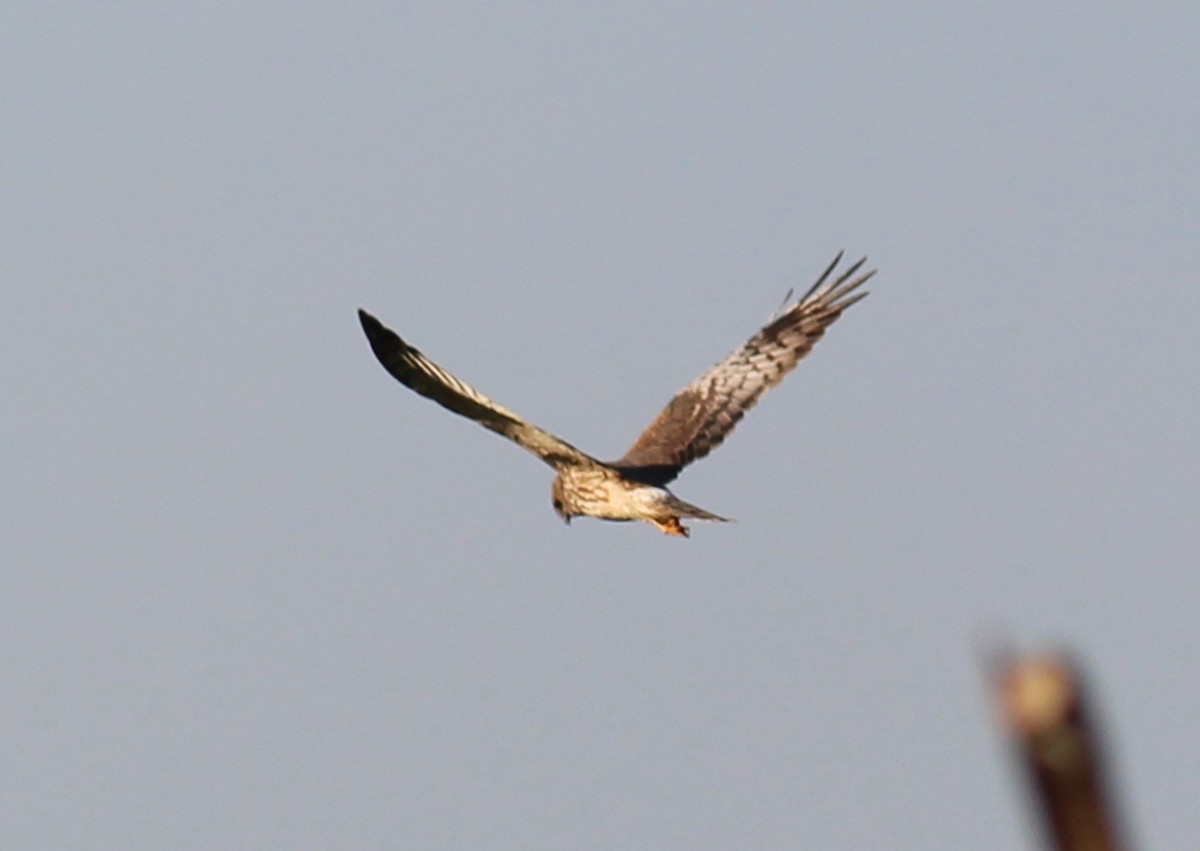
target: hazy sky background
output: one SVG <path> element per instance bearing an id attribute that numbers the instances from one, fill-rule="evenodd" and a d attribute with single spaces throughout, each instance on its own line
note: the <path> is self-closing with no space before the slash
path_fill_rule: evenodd
<path id="1" fill-rule="evenodd" d="M 1200 528 L 1200 355 L 1199 9 L 1195 4 L 931 4 L 121 4 L 8 4 L 1 51 L 4 494 L 0 612 L 0 818 L 7 848 L 1011 849 L 1031 842 L 1024 799 L 986 697 L 978 648 L 997 629 L 1028 646 L 1069 642 L 1091 669 L 1134 835 L 1147 848 L 1194 848 L 1200 840 Z M 374 362 L 354 316 L 361 305 L 482 391 L 600 457 L 618 456 L 673 393 L 753 332 L 791 286 L 807 286 L 840 248 L 880 268 L 871 291 L 716 454 L 681 477 L 675 492 L 738 523 L 697 527 L 685 542 L 640 525 L 558 521 L 548 502 L 551 471 L 517 448 L 401 388 Z"/>

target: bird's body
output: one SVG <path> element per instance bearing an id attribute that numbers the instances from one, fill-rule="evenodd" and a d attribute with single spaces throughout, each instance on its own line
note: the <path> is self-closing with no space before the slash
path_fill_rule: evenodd
<path id="1" fill-rule="evenodd" d="M 721 517 L 689 504 L 674 496 L 668 489 L 630 479 L 607 465 L 597 467 L 583 466 L 565 468 L 559 472 L 552 484 L 552 504 L 557 512 L 567 520 L 574 516 L 589 516 L 612 521 L 642 521 L 650 523 L 669 535 L 687 537 L 687 529 L 679 522 L 681 518 L 687 518 L 727 522 L 728 518 Z"/>
<path id="2" fill-rule="evenodd" d="M 424 356 L 365 311 L 359 310 L 360 321 L 377 358 L 398 381 L 450 410 L 475 421 L 530 450 L 558 472 L 551 489 L 554 509 L 567 523 L 574 516 L 589 516 L 612 521 L 644 521 L 673 536 L 688 536 L 681 519 L 727 520 L 677 498 L 666 487 L 688 463 L 703 457 L 722 442 L 759 398 L 782 380 L 846 308 L 867 294 L 854 292 L 875 273 L 867 272 L 853 278 L 866 260 L 859 260 L 833 281 L 826 283 L 841 258 L 840 254 L 813 286 L 796 304 L 781 310 L 744 344 L 677 394 L 620 460 L 604 463 L 498 405 Z"/>

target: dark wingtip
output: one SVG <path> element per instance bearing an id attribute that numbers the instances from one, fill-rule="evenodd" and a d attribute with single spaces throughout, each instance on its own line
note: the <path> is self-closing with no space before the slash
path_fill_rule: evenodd
<path id="1" fill-rule="evenodd" d="M 363 330 L 376 357 L 386 366 L 386 359 L 388 355 L 396 346 L 401 345 L 398 337 L 371 314 L 360 308 L 358 314 Z"/>
<path id="2" fill-rule="evenodd" d="M 367 337 L 371 342 L 374 347 L 388 338 L 391 333 L 382 323 L 371 314 L 360 308 L 358 314 L 361 325 Z"/>
<path id="3" fill-rule="evenodd" d="M 372 329 L 381 326 L 381 323 L 372 315 L 360 307 L 357 312 L 361 324 L 364 330 L 369 334 Z"/>

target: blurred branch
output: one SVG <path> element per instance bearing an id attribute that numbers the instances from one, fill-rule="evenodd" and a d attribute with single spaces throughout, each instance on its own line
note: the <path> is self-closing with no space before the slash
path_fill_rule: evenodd
<path id="1" fill-rule="evenodd" d="M 1103 757 L 1089 713 L 1078 668 L 1062 656 L 1021 657 L 1005 652 L 993 662 L 993 687 L 1004 719 L 1018 749 L 1040 807 L 1049 840 L 1046 846 L 1063 851 L 1115 851 L 1128 847 L 1118 830 L 1106 792 Z"/>

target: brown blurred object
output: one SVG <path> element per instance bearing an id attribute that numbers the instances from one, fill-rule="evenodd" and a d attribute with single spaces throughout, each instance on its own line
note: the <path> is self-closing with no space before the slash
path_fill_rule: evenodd
<path id="1" fill-rule="evenodd" d="M 1047 847 L 1069 851 L 1114 851 L 1128 849 L 1111 808 L 1104 773 L 1103 757 L 1087 706 L 1078 667 L 1062 656 L 1019 656 L 1001 653 L 993 665 L 995 689 L 1005 721 L 1018 747 L 1040 804 L 1048 837 Z"/>

